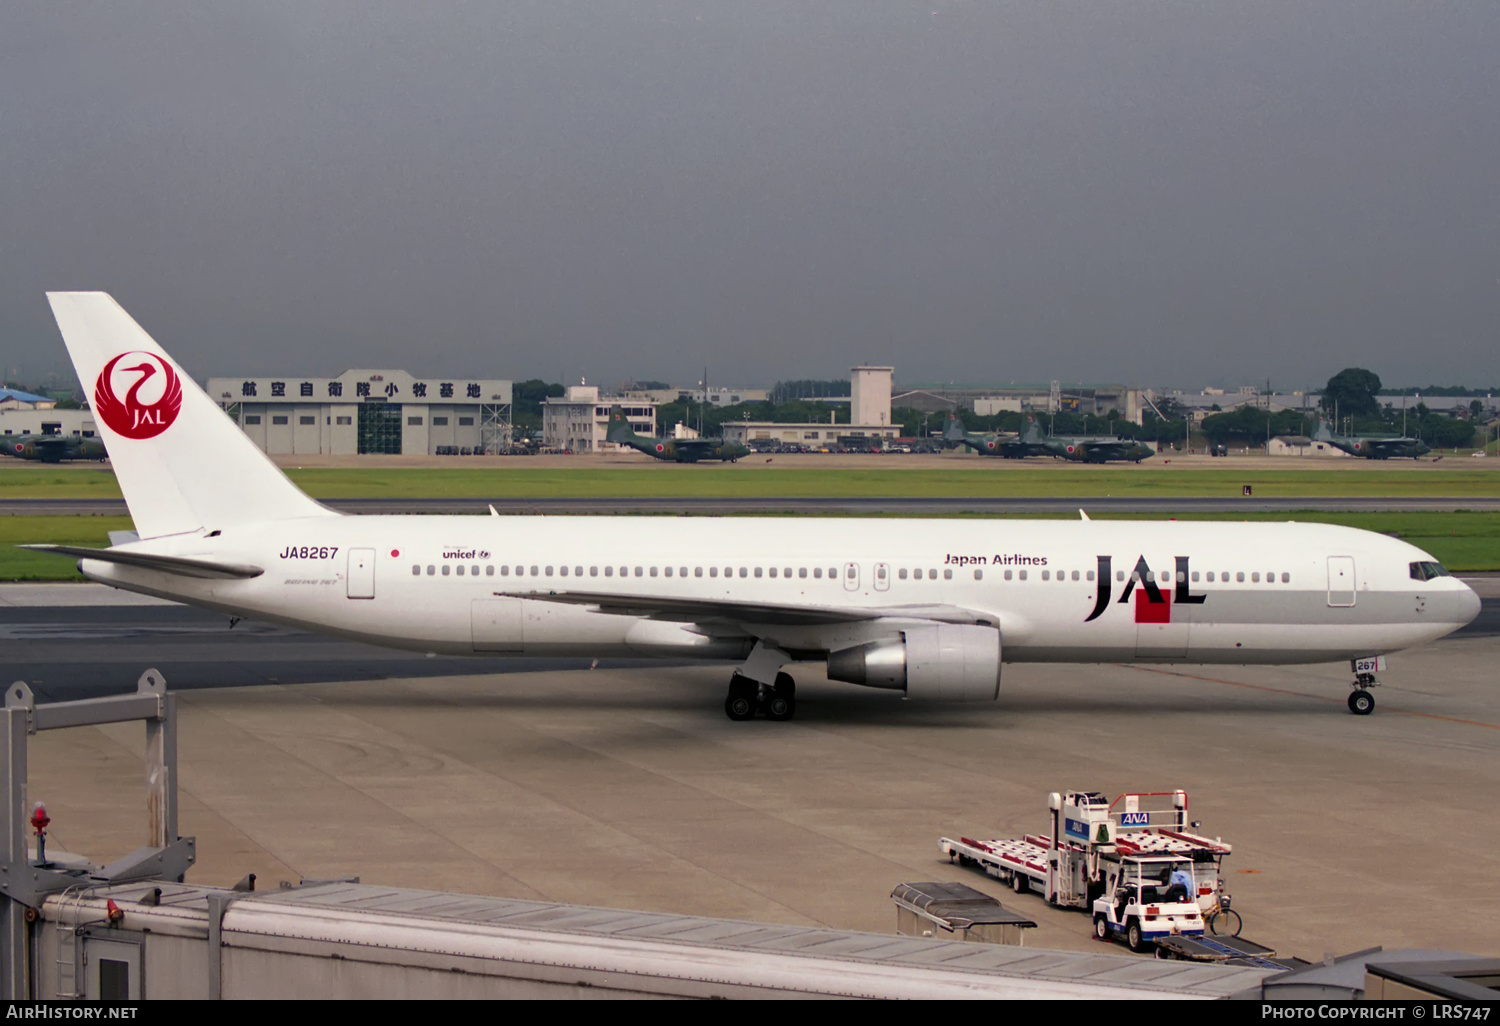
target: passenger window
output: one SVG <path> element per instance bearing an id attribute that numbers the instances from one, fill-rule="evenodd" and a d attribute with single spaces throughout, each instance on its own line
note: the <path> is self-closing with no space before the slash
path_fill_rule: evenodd
<path id="1" fill-rule="evenodd" d="M 1012 570 L 1006 569 L 1004 572 L 1004 579 L 1008 581 L 1012 580 L 1013 574 Z"/>
<path id="2" fill-rule="evenodd" d="M 485 572 L 487 576 L 495 576 L 495 567 L 492 565 L 486 565 Z"/>
<path id="3" fill-rule="evenodd" d="M 815 579 L 822 579 L 822 567 L 818 567 L 813 569 L 813 575 Z"/>
<path id="4" fill-rule="evenodd" d="M 1028 575 L 1026 569 L 1019 570 L 1019 579 L 1023 581 L 1027 580 Z"/>
<path id="5" fill-rule="evenodd" d="M 667 577 L 673 577 L 673 569 L 669 566 L 664 568 L 664 575 Z"/>
<path id="6" fill-rule="evenodd" d="M 830 567 L 828 570 L 828 576 L 830 579 L 834 579 L 838 577 L 838 572 L 836 567 Z"/>
<path id="7" fill-rule="evenodd" d="M 427 575 L 431 576 L 435 574 L 435 569 L 434 565 L 427 565 Z"/>
<path id="8" fill-rule="evenodd" d="M 575 576 L 583 576 L 583 568 L 580 566 L 575 566 Z"/>
<path id="9" fill-rule="evenodd" d="M 1071 572 L 1071 580 L 1076 581 L 1080 580 L 1080 576 L 1079 571 L 1075 570 Z"/>
<path id="10" fill-rule="evenodd" d="M 538 576 L 540 571 L 538 565 L 534 565 L 529 569 L 532 577 Z"/>
<path id="11" fill-rule="evenodd" d="M 1244 572 L 1236 572 L 1236 582 L 1243 583 L 1245 579 L 1245 575 Z"/>
<path id="12" fill-rule="evenodd" d="M 1131 576 L 1131 581 L 1139 584 L 1141 579 L 1139 571 L 1132 571 Z"/>
<path id="13" fill-rule="evenodd" d="M 1182 583 L 1186 581 L 1186 576 L 1185 572 L 1180 570 L 1176 572 L 1176 580 L 1178 583 Z"/>
<path id="14" fill-rule="evenodd" d="M 414 576 L 420 575 L 421 571 L 420 565 L 413 565 L 413 569 L 412 572 Z"/>
<path id="15" fill-rule="evenodd" d="M 545 568 L 545 576 L 554 576 L 554 567 L 551 565 L 547 565 Z"/>
<path id="16" fill-rule="evenodd" d="M 1159 580 L 1164 583 L 1171 581 L 1171 572 L 1164 570 L 1159 572 Z"/>
<path id="17" fill-rule="evenodd" d="M 748 576 L 748 568 L 742 566 L 739 569 L 739 577 L 744 578 Z"/>
<path id="18" fill-rule="evenodd" d="M 783 569 L 783 576 L 787 578 L 792 578 L 792 569 L 789 567 Z"/>
<path id="19" fill-rule="evenodd" d="M 694 576 L 700 579 L 703 575 L 703 568 L 700 566 L 694 568 Z"/>
<path id="20" fill-rule="evenodd" d="M 1252 583 L 1260 583 L 1260 572 L 1252 572 L 1251 577 Z"/>
<path id="21" fill-rule="evenodd" d="M 777 570 L 775 567 L 771 567 L 768 572 L 771 578 L 777 578 Z"/>
<path id="22" fill-rule="evenodd" d="M 679 576 L 684 577 L 688 577 L 688 569 L 685 567 L 679 567 Z"/>
<path id="23" fill-rule="evenodd" d="M 1207 582 L 1212 583 L 1215 581 L 1215 572 L 1207 572 L 1206 577 Z"/>
<path id="24" fill-rule="evenodd" d="M 649 568 L 649 576 L 653 578 L 658 577 L 658 569 L 655 565 Z"/>
<path id="25" fill-rule="evenodd" d="M 565 566 L 561 566 L 559 569 L 560 576 L 566 577 L 569 573 L 569 568 Z M 549 572 L 550 574 L 550 567 Z"/>
<path id="26" fill-rule="evenodd" d="M 1123 570 L 1116 570 L 1116 582 L 1123 582 L 1125 579 L 1125 575 Z M 1135 575 L 1132 573 L 1132 580 L 1136 579 Z"/>
<path id="27" fill-rule="evenodd" d="M 1092 571 L 1087 571 L 1086 576 L 1087 581 L 1092 582 L 1095 580 L 1095 572 L 1091 570 Z"/>
<path id="28" fill-rule="evenodd" d="M 761 578 L 763 574 L 763 571 L 761 567 L 758 566 L 754 568 L 754 578 Z"/>
<path id="29" fill-rule="evenodd" d="M 500 568 L 500 576 L 509 576 L 509 569 L 510 569 L 508 565 L 502 565 Z"/>
<path id="30" fill-rule="evenodd" d="M 1050 571 L 1044 569 L 1041 573 L 1041 577 L 1044 581 L 1050 579 Z"/>
<path id="31" fill-rule="evenodd" d="M 591 566 L 589 569 L 589 576 L 593 577 L 597 577 L 599 574 L 599 568 L 596 566 Z"/>
<path id="32" fill-rule="evenodd" d="M 613 576 L 613 572 L 614 568 L 611 566 L 604 566 L 604 576 L 608 578 Z"/>
<path id="33" fill-rule="evenodd" d="M 936 580 L 938 575 L 937 569 L 930 569 L 928 572 L 928 578 L 931 580 Z"/>
<path id="34" fill-rule="evenodd" d="M 805 579 L 807 576 L 807 567 L 798 568 L 798 575 L 799 579 Z"/>
<path id="35" fill-rule="evenodd" d="M 1281 575 L 1281 583 L 1290 583 L 1290 574 L 1284 571 Z"/>
<path id="36" fill-rule="evenodd" d="M 907 569 L 903 568 L 898 570 L 898 579 L 904 580 L 908 579 L 908 573 Z"/>
<path id="37" fill-rule="evenodd" d="M 944 569 L 943 574 L 944 579 L 952 580 L 953 575 L 953 571 L 950 569 Z"/>
<path id="38" fill-rule="evenodd" d="M 644 576 L 644 568 L 640 566 L 635 567 L 634 575 L 638 578 Z"/>
<path id="39" fill-rule="evenodd" d="M 442 567 L 441 572 L 443 576 L 450 576 L 450 566 L 445 563 Z"/>
<path id="40" fill-rule="evenodd" d="M 1195 583 L 1199 582 L 1200 578 L 1200 573 L 1197 571 L 1193 571 L 1191 574 L 1191 581 Z"/>
<path id="41" fill-rule="evenodd" d="M 718 567 L 709 567 L 709 576 L 712 578 L 716 578 L 718 575 Z"/>
<path id="42" fill-rule="evenodd" d="M 462 565 L 457 565 L 456 571 L 458 576 L 465 576 L 465 567 Z"/>
<path id="43" fill-rule="evenodd" d="M 974 571 L 974 580 L 982 580 L 983 576 L 983 570 L 976 568 Z"/>

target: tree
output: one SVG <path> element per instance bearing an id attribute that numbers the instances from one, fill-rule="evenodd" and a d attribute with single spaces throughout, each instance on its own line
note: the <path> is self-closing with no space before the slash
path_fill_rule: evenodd
<path id="1" fill-rule="evenodd" d="M 1340 417 L 1355 416 L 1365 416 L 1378 417 L 1381 411 L 1376 396 L 1381 388 L 1380 378 L 1373 372 L 1359 368 L 1347 368 L 1330 378 L 1322 394 L 1320 406 L 1327 414 L 1337 412 Z"/>

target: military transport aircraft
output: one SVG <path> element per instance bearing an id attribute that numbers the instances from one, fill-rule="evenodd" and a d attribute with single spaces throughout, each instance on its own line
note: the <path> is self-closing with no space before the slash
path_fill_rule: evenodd
<path id="1" fill-rule="evenodd" d="M 52 293 L 49 299 L 76 370 L 87 388 L 138 538 L 98 548 L 63 545 L 29 546 L 77 558 L 83 576 L 110 586 L 339 637 L 422 652 L 735 659 L 724 708 L 731 719 L 790 719 L 795 712 L 794 662 L 825 662 L 830 679 L 896 691 L 913 700 L 992 701 L 998 697 L 1003 662 L 1290 664 L 1351 660 L 1350 710 L 1368 714 L 1380 655 L 1440 638 L 1476 618 L 1480 599 L 1430 555 L 1400 539 L 1347 527 L 1306 523 L 756 518 L 341 515 L 301 492 L 112 298 L 102 293 Z"/>
<path id="2" fill-rule="evenodd" d="M 108 456 L 103 443 L 97 438 L 90 438 L 74 435 L 46 434 L 27 434 L 0 438 L 0 453 L 22 459 L 56 463 L 66 460 L 106 460 Z"/>
<path id="3" fill-rule="evenodd" d="M 610 412 L 607 440 L 612 443 L 628 446 L 660 460 L 687 463 L 706 461 L 734 461 L 751 453 L 747 447 L 734 443 L 708 438 L 682 439 L 649 437 L 636 434 L 621 408 L 616 405 Z"/>
<path id="4" fill-rule="evenodd" d="M 1344 436 L 1333 434 L 1326 421 L 1320 421 L 1313 440 L 1324 442 L 1352 455 L 1364 458 L 1379 459 L 1398 457 L 1417 459 L 1433 451 L 1418 438 L 1402 436 Z"/>
<path id="5" fill-rule="evenodd" d="M 1048 435 L 1041 443 L 1049 454 L 1064 460 L 1096 463 L 1130 461 L 1138 463 L 1157 454 L 1151 447 L 1134 439 L 1111 436 L 1056 436 Z"/>
<path id="6" fill-rule="evenodd" d="M 1005 437 L 998 434 L 972 433 L 967 431 L 955 412 L 950 412 L 944 439 L 950 442 L 957 442 L 984 455 L 1016 459 L 1032 456 L 1051 455 L 1041 438 L 1039 427 L 1031 417 L 1027 418 L 1028 428 L 1024 436 Z"/>

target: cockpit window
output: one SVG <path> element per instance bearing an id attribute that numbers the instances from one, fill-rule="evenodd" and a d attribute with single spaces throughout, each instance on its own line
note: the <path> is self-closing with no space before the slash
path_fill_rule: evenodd
<path id="1" fill-rule="evenodd" d="M 1419 581 L 1424 581 L 1440 577 L 1450 576 L 1450 572 L 1439 563 L 1432 561 L 1414 561 L 1409 564 L 1409 572 L 1412 579 Z"/>

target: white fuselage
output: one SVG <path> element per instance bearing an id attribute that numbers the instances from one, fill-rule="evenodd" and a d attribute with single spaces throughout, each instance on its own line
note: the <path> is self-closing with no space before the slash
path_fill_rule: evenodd
<path id="1" fill-rule="evenodd" d="M 1436 639 L 1471 621 L 1480 607 L 1474 593 L 1454 577 L 1414 580 L 1409 565 L 1432 557 L 1404 542 L 1370 532 L 1324 525 L 1190 522 L 577 517 L 348 516 L 287 520 L 133 543 L 128 549 L 259 566 L 265 573 L 250 579 L 204 580 L 90 560 L 80 564 L 90 579 L 221 611 L 387 646 L 432 652 L 743 657 L 756 639 L 804 659 L 892 635 L 907 614 L 834 624 L 695 623 L 598 612 L 588 606 L 525 598 L 529 594 L 576 592 L 831 609 L 942 606 L 972 611 L 1000 627 L 1004 661 L 1254 663 L 1300 663 L 1349 659 L 1390 652 Z M 1152 577 L 1159 602 L 1147 598 L 1142 568 Z"/>

